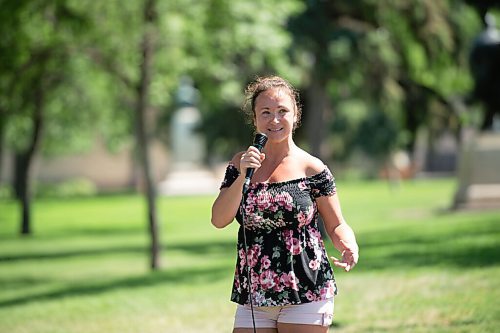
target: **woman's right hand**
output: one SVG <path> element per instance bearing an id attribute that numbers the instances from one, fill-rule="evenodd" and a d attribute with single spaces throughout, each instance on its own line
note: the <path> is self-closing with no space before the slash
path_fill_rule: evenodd
<path id="1" fill-rule="evenodd" d="M 239 162 L 239 169 L 240 173 L 239 177 L 235 180 L 231 186 L 221 189 L 212 207 L 212 224 L 218 228 L 223 228 L 231 223 L 236 215 L 239 208 L 242 195 L 242 188 L 244 184 L 247 168 L 253 168 L 257 169 L 261 166 L 261 162 L 265 159 L 265 155 L 259 151 L 256 147 L 251 146 L 245 152 L 236 154 L 231 161 L 232 164 L 236 166 Z"/>
<path id="2" fill-rule="evenodd" d="M 260 152 L 256 147 L 252 146 L 251 146 L 241 155 L 240 162 L 240 167 L 239 165 L 240 173 L 241 175 L 245 176 L 246 174 L 247 169 L 252 168 L 256 170 L 260 167 L 262 162 L 265 158 L 265 154 Z"/>

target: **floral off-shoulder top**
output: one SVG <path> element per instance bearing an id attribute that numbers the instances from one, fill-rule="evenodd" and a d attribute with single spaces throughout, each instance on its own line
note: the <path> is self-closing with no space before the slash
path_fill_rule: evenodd
<path id="1" fill-rule="evenodd" d="M 336 194 L 336 186 L 330 170 L 326 166 L 323 171 L 315 175 L 281 182 L 267 183 L 251 183 L 236 218 L 240 226 L 238 234 L 237 252 L 238 252 L 231 300 L 242 305 L 249 304 L 246 264 L 250 267 L 250 274 L 253 306 L 279 306 L 291 304 L 299 304 L 328 299 L 336 295 L 337 289 L 333 273 L 318 226 L 318 211 L 315 199 L 321 196 L 330 196 Z M 229 187 L 239 175 L 237 168 L 231 163 L 227 167 L 221 188 Z M 241 224 L 244 214 L 248 251 L 245 255 L 243 232 Z"/>

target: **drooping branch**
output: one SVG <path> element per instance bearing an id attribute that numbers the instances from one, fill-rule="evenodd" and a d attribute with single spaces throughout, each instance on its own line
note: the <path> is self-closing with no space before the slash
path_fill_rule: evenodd
<path id="1" fill-rule="evenodd" d="M 84 52 L 86 53 L 93 62 L 112 75 L 117 78 L 126 86 L 131 89 L 136 89 L 137 84 L 123 73 L 116 64 L 110 57 L 106 55 L 100 50 L 96 48 L 86 48 Z"/>

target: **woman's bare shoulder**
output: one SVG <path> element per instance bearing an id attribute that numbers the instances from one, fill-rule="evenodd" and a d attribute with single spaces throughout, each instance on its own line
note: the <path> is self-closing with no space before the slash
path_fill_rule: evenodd
<path id="1" fill-rule="evenodd" d="M 325 165 L 323 161 L 307 152 L 301 149 L 298 152 L 297 156 L 304 168 L 307 177 L 308 176 L 312 176 L 321 172 L 325 169 Z"/>

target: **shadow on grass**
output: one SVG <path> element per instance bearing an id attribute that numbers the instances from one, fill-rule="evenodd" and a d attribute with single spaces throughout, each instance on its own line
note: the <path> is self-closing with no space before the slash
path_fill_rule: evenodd
<path id="1" fill-rule="evenodd" d="M 17 253 L 2 255 L 0 255 L 0 262 L 11 262 L 33 260 L 63 259 L 85 256 L 93 256 L 104 255 L 102 256 L 117 254 L 146 254 L 147 252 L 146 246 L 114 246 L 112 247 L 65 250 L 61 251 L 53 250 L 44 252 L 39 250 L 35 252 Z"/>
<path id="2" fill-rule="evenodd" d="M 466 227 L 462 226 L 455 227 L 451 226 L 447 229 L 431 229 L 424 232 L 418 229 L 393 228 L 389 231 L 378 231 L 358 234 L 361 258 L 356 270 L 378 270 L 427 267 L 438 267 L 469 268 L 495 266 L 500 264 L 500 252 L 498 251 L 500 242 L 500 229 L 499 222 L 493 219 L 482 221 L 480 225 L 472 223 Z"/>
<path id="3" fill-rule="evenodd" d="M 408 243 L 404 249 L 399 248 L 387 253 L 380 254 L 374 253 L 368 254 L 364 259 L 361 253 L 361 258 L 356 268 L 358 271 L 391 270 L 399 270 L 407 268 L 430 268 L 435 267 L 468 268 L 474 268 L 495 266 L 500 264 L 500 257 L 497 245 L 489 245 L 477 246 L 469 248 L 453 249 L 446 249 L 440 248 L 436 249 L 432 249 L 433 244 L 428 243 L 429 248 L 422 250 L 412 251 L 411 246 L 413 245 Z"/>
<path id="4" fill-rule="evenodd" d="M 32 287 L 45 284 L 52 282 L 51 279 L 35 277 L 24 277 L 8 278 L 0 276 L 0 285 L 2 290 L 22 289 L 28 286 Z"/>
<path id="5" fill-rule="evenodd" d="M 33 235 L 7 234 L 0 234 L 0 240 L 5 241 L 10 241 L 19 242 L 23 241 L 27 242 L 32 241 L 43 241 L 79 238 L 86 236 L 90 236 L 97 238 L 128 236 L 137 236 L 145 233 L 144 228 L 140 226 L 124 227 L 123 226 L 117 227 L 101 227 L 97 228 L 93 227 L 87 227 L 71 226 L 63 228 L 51 230 L 45 230 L 41 233 L 37 232 L 36 227 Z"/>
<path id="6" fill-rule="evenodd" d="M 149 248 L 147 244 L 145 245 L 122 245 L 62 250 L 58 248 L 47 250 L 38 250 L 31 252 L 27 251 L 23 253 L 13 253 L 0 255 L 0 263 L 5 262 L 12 262 L 30 260 L 65 259 L 67 258 L 89 256 L 104 256 L 120 254 L 122 255 L 131 254 L 148 255 Z M 211 254 L 223 254 L 234 253 L 236 257 L 236 248 L 235 241 L 230 240 L 226 241 L 219 241 L 184 243 L 176 243 L 164 245 L 161 250 L 167 254 L 171 251 L 175 251 L 186 252 L 190 254 L 202 255 Z"/>
<path id="7" fill-rule="evenodd" d="M 54 300 L 69 297 L 73 297 L 90 296 L 120 289 L 126 289 L 141 288 L 162 285 L 168 285 L 189 284 L 194 285 L 214 281 L 228 276 L 228 266 L 214 266 L 209 268 L 204 267 L 178 268 L 156 272 L 140 276 L 113 280 L 90 284 L 81 284 L 68 287 L 53 291 L 6 300 L 0 302 L 0 308 L 21 305 L 33 302 Z"/>

